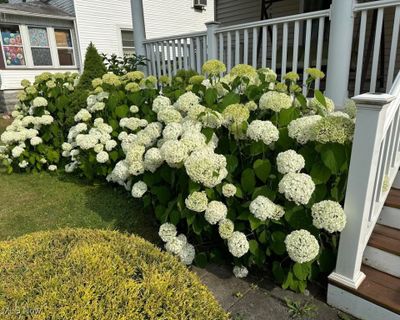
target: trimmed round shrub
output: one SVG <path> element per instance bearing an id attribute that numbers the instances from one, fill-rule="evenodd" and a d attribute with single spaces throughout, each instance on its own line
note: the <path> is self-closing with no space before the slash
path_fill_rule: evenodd
<path id="1" fill-rule="evenodd" d="M 0 314 L 5 315 L 5 319 L 224 319 L 228 318 L 206 287 L 201 284 L 197 276 L 189 271 L 174 257 L 160 250 L 140 237 L 126 235 L 113 231 L 78 229 L 64 229 L 56 231 L 34 233 L 13 240 L 0 242 Z"/>

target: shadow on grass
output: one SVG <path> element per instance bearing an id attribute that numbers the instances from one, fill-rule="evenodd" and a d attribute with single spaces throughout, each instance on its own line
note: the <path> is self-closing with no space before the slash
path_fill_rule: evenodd
<path id="1" fill-rule="evenodd" d="M 160 243 L 157 235 L 158 225 L 153 213 L 149 210 L 143 210 L 140 200 L 133 199 L 130 193 L 120 186 L 103 182 L 99 183 L 89 183 L 85 180 L 71 175 L 59 175 L 59 180 L 63 182 L 77 184 L 86 187 L 84 193 L 84 204 L 87 209 L 97 214 L 104 221 L 112 225 L 112 228 L 124 233 L 133 233 L 142 237 L 154 243 Z"/>

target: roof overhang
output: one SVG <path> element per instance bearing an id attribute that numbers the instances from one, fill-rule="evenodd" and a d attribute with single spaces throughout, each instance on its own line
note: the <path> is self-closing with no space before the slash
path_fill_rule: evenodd
<path id="1" fill-rule="evenodd" d="M 0 5 L 0 22 L 4 20 L 4 15 L 12 15 L 27 16 L 43 18 L 51 19 L 66 20 L 74 21 L 75 17 L 74 16 L 62 15 L 52 15 L 48 14 L 36 13 L 20 10 L 14 10 L 3 8 L 2 9 Z"/>

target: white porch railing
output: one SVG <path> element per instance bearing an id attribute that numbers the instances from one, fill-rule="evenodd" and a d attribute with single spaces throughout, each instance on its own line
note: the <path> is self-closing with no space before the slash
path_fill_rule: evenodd
<path id="1" fill-rule="evenodd" d="M 160 77 L 162 75 L 172 76 L 176 74 L 177 70 L 182 69 L 193 69 L 200 73 L 202 64 L 207 60 L 207 32 L 202 32 L 198 33 L 184 34 L 179 36 L 159 38 L 144 41 L 146 55 L 149 60 L 147 73 Z"/>
<path id="2" fill-rule="evenodd" d="M 329 10 L 313 12 L 295 15 L 260 21 L 233 26 L 218 28 L 215 35 L 218 40 L 218 58 L 226 64 L 228 71 L 235 65 L 240 63 L 249 64 L 256 68 L 261 67 L 268 67 L 276 71 L 281 78 L 285 75 L 287 70 L 302 73 L 304 83 L 306 79 L 305 70 L 311 66 L 315 66 L 320 69 L 327 63 L 327 42 L 324 36 L 325 30 L 325 21 L 329 14 Z M 316 82 L 316 88 L 319 89 L 320 83 Z"/>
<path id="3" fill-rule="evenodd" d="M 400 1 L 396 0 L 382 0 L 365 3 L 355 4 L 353 11 L 358 17 L 355 21 L 355 32 L 358 36 L 355 40 L 354 52 L 357 56 L 355 59 L 355 74 L 354 95 L 358 95 L 362 92 L 368 91 L 372 93 L 377 92 L 387 92 L 391 87 L 393 82 L 394 76 L 400 67 L 399 31 L 400 27 Z M 385 46 L 388 42 L 390 47 Z"/>
<path id="4" fill-rule="evenodd" d="M 330 275 L 330 279 L 352 288 L 357 288 L 366 276 L 360 271 L 364 250 L 378 219 L 391 186 L 399 170 L 400 158 L 400 72 L 388 94 L 376 94 L 366 93 L 353 98 L 357 105 L 357 119 L 353 144 L 344 209 L 348 218 L 347 225 L 341 235 L 337 263 L 335 272 Z"/>
<path id="5" fill-rule="evenodd" d="M 227 65 L 228 72 L 235 65 L 241 63 L 250 64 L 257 68 L 262 67 L 269 67 L 277 72 L 281 77 L 288 71 L 304 73 L 306 68 L 311 66 L 326 70 L 327 58 L 328 32 L 325 31 L 330 27 L 327 23 L 329 15 L 329 10 L 325 10 L 295 15 L 231 26 L 218 28 L 216 23 L 207 24 L 207 32 L 190 34 L 172 37 L 153 39 L 144 41 L 147 57 L 150 61 L 147 72 L 158 76 L 162 75 L 175 76 L 177 69 L 188 68 L 201 72 L 201 65 L 208 59 L 219 59 Z M 321 84 L 318 80 L 315 86 L 318 90 Z M 307 77 L 303 76 L 304 82 Z"/>

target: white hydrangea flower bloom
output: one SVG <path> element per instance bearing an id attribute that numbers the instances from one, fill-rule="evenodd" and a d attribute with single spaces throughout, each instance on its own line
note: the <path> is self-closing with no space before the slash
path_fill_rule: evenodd
<path id="1" fill-rule="evenodd" d="M 183 129 L 181 124 L 176 122 L 173 122 L 166 125 L 162 133 L 164 139 L 167 140 L 176 140 L 180 137 L 183 132 Z"/>
<path id="2" fill-rule="evenodd" d="M 187 114 L 187 118 L 192 120 L 197 121 L 199 120 L 200 114 L 205 113 L 207 108 L 204 106 L 199 104 L 195 104 L 197 105 L 194 105 L 190 108 L 188 109 Z"/>
<path id="3" fill-rule="evenodd" d="M 232 235 L 228 240 L 228 249 L 231 254 L 235 257 L 239 258 L 246 254 L 249 250 L 249 244 L 247 240 L 246 235 L 243 233 L 238 231 L 234 231 Z"/>
<path id="4" fill-rule="evenodd" d="M 104 145 L 100 143 L 101 144 L 96 144 L 93 149 L 95 151 L 93 152 L 99 153 L 103 151 L 104 149 Z"/>
<path id="5" fill-rule="evenodd" d="M 191 107 L 196 105 L 199 103 L 200 99 L 198 96 L 193 93 L 194 92 L 189 91 L 180 96 L 174 105 L 175 108 L 180 111 L 184 112 L 188 112 L 188 111 Z"/>
<path id="6" fill-rule="evenodd" d="M 243 266 L 235 266 L 233 269 L 233 274 L 234 274 L 236 278 L 243 278 L 247 277 L 249 272 L 247 268 Z"/>
<path id="7" fill-rule="evenodd" d="M 229 184 L 224 184 L 222 188 L 222 192 L 224 196 L 228 198 L 231 197 L 235 196 L 237 189 L 235 185 L 231 184 L 227 183 Z"/>
<path id="8" fill-rule="evenodd" d="M 78 134 L 76 137 L 76 143 L 81 149 L 86 150 L 94 148 L 95 146 L 98 142 L 98 137 L 95 136 L 90 134 Z"/>
<path id="9" fill-rule="evenodd" d="M 311 213 L 313 218 L 313 224 L 316 228 L 320 229 L 324 229 L 330 233 L 337 232 L 341 232 L 344 228 L 346 224 L 346 216 L 343 209 L 339 203 L 334 201 L 329 200 L 325 200 L 320 202 L 313 205 L 311 209 Z"/>
<path id="10" fill-rule="evenodd" d="M 195 257 L 195 250 L 194 246 L 188 243 L 186 243 L 183 247 L 179 254 L 178 254 L 181 261 L 183 263 L 187 265 L 193 264 L 192 263 Z"/>
<path id="11" fill-rule="evenodd" d="M 309 262 L 316 258 L 319 252 L 319 245 L 317 240 L 309 231 L 301 229 L 294 231 L 287 235 L 285 241 L 286 249 L 290 258 L 295 262 L 302 263 Z"/>
<path id="12" fill-rule="evenodd" d="M 205 114 L 200 117 L 200 119 L 204 127 L 213 128 L 215 129 L 221 127 L 223 123 L 224 119 L 221 113 L 218 112 L 214 110 L 208 108 L 205 110 Z"/>
<path id="13" fill-rule="evenodd" d="M 260 110 L 264 110 L 268 109 L 272 110 L 276 112 L 280 112 L 283 109 L 287 109 L 291 107 L 293 102 L 292 97 L 284 93 L 273 91 L 268 91 L 262 95 L 259 102 L 259 106 Z"/>
<path id="14" fill-rule="evenodd" d="M 292 172 L 298 172 L 303 169 L 305 165 L 305 161 L 302 155 L 298 154 L 296 151 L 292 150 L 287 150 L 287 151 L 279 153 L 277 156 L 276 160 L 277 164 L 277 170 L 282 174 L 284 174 Z"/>
<path id="15" fill-rule="evenodd" d="M 145 169 L 153 173 L 161 166 L 164 161 L 164 160 L 159 149 L 157 148 L 151 148 L 145 153 L 144 158 L 144 165 Z"/>
<path id="16" fill-rule="evenodd" d="M 57 166 L 55 165 L 49 165 L 48 168 L 48 170 L 52 172 L 57 170 Z"/>
<path id="17" fill-rule="evenodd" d="M 177 233 L 177 229 L 176 229 L 175 225 L 174 225 L 170 223 L 165 223 L 160 226 L 158 234 L 162 240 L 162 241 L 167 242 L 171 241 L 172 239 L 176 237 Z"/>
<path id="18" fill-rule="evenodd" d="M 112 151 L 117 145 L 117 142 L 115 140 L 111 139 L 111 140 L 106 141 L 105 145 L 105 149 L 108 151 Z"/>
<path id="19" fill-rule="evenodd" d="M 225 240 L 230 238 L 232 235 L 234 231 L 234 223 L 229 219 L 223 219 L 219 221 L 218 229 L 220 237 Z"/>
<path id="20" fill-rule="evenodd" d="M 134 198 L 142 198 L 145 193 L 147 192 L 148 188 L 146 183 L 142 181 L 138 181 L 132 186 L 132 190 L 131 193 Z"/>
<path id="21" fill-rule="evenodd" d="M 175 237 L 174 237 L 167 242 L 166 241 L 165 248 L 167 251 L 176 255 L 178 255 L 180 254 L 187 243 L 187 240 L 185 235 L 181 234 Z"/>
<path id="22" fill-rule="evenodd" d="M 103 151 L 99 152 L 96 156 L 96 161 L 99 163 L 104 163 L 108 161 L 109 159 L 109 155 L 106 151 Z"/>
<path id="23" fill-rule="evenodd" d="M 91 119 L 92 116 L 91 116 L 90 112 L 86 109 L 81 109 L 74 117 L 75 122 L 77 122 L 81 121 L 85 122 Z"/>
<path id="24" fill-rule="evenodd" d="M 171 106 L 171 102 L 169 98 L 164 96 L 159 96 L 155 98 L 152 105 L 152 110 L 157 113 L 161 110 L 163 109 Z"/>
<path id="25" fill-rule="evenodd" d="M 30 139 L 30 143 L 32 146 L 36 146 L 42 143 L 44 141 L 39 137 L 33 137 Z"/>
<path id="26" fill-rule="evenodd" d="M 185 200 L 185 204 L 188 209 L 197 212 L 202 212 L 206 210 L 207 209 L 208 201 L 205 191 L 198 192 L 196 191 L 190 194 Z"/>
<path id="27" fill-rule="evenodd" d="M 288 135 L 299 143 L 301 144 L 305 144 L 309 141 L 313 141 L 313 127 L 318 121 L 323 118 L 319 115 L 313 115 L 311 116 L 307 116 L 296 119 L 291 121 L 288 126 Z"/>
<path id="28" fill-rule="evenodd" d="M 131 106 L 130 107 L 130 111 L 131 113 L 135 113 L 139 112 L 139 110 L 138 106 L 134 105 L 133 105 Z"/>
<path id="29" fill-rule="evenodd" d="M 122 118 L 119 123 L 120 127 L 123 128 L 127 128 L 133 131 L 137 130 L 138 128 L 142 128 L 146 127 L 148 123 L 147 122 L 146 120 L 134 117 L 129 117 L 131 118 Z"/>
<path id="30" fill-rule="evenodd" d="M 48 105 L 48 101 L 43 97 L 36 97 L 33 101 L 32 103 L 33 107 L 44 107 Z"/>
<path id="31" fill-rule="evenodd" d="M 130 175 L 129 170 L 129 166 L 126 160 L 120 160 L 115 166 L 113 170 L 106 178 L 108 182 L 114 182 L 123 185 L 125 181 L 129 178 Z"/>
<path id="32" fill-rule="evenodd" d="M 19 162 L 18 166 L 23 169 L 27 167 L 29 163 L 25 160 L 24 160 L 20 162 Z"/>
<path id="33" fill-rule="evenodd" d="M 210 203 L 209 201 L 207 208 L 205 212 L 205 217 L 206 221 L 213 225 L 217 224 L 221 220 L 226 218 L 228 210 L 225 204 L 219 201 L 211 201 Z"/>
<path id="34" fill-rule="evenodd" d="M 180 167 L 184 161 L 185 161 L 188 156 L 188 150 L 186 146 L 183 142 L 174 140 L 168 140 L 162 145 L 160 149 L 161 153 L 162 156 L 169 166 L 174 167 Z"/>
<path id="35" fill-rule="evenodd" d="M 64 142 L 62 145 L 62 150 L 64 151 L 68 151 L 68 152 L 72 150 L 73 147 L 72 146 L 70 143 Z"/>
<path id="36" fill-rule="evenodd" d="M 262 221 L 269 219 L 279 220 L 285 213 L 284 208 L 274 203 L 269 199 L 267 197 L 259 195 L 250 204 L 249 209 L 252 214 L 258 219 Z"/>
<path id="37" fill-rule="evenodd" d="M 268 145 L 272 143 L 272 142 L 276 142 L 279 138 L 279 130 L 269 121 L 253 120 L 249 125 L 247 129 L 247 135 L 251 140 L 258 141 L 263 141 L 264 144 Z"/>
<path id="38" fill-rule="evenodd" d="M 309 201 L 315 189 L 315 185 L 310 176 L 304 173 L 288 173 L 283 177 L 279 183 L 278 188 L 280 193 L 284 194 L 287 200 L 295 202 L 297 205 L 301 204 L 306 205 Z"/>
<path id="39" fill-rule="evenodd" d="M 179 123 L 182 121 L 182 117 L 179 111 L 176 110 L 171 107 L 169 107 L 160 110 L 157 115 L 157 120 L 166 124 L 172 123 L 175 122 Z"/>
<path id="40" fill-rule="evenodd" d="M 207 140 L 204 134 L 203 135 L 200 131 L 194 130 L 185 130 L 181 138 L 181 142 L 185 144 L 188 149 L 189 152 L 202 148 L 206 146 L 206 140 Z"/>
<path id="41" fill-rule="evenodd" d="M 40 118 L 40 124 L 45 125 L 49 125 L 54 122 L 54 118 L 50 115 L 42 115 Z"/>
<path id="42" fill-rule="evenodd" d="M 333 112 L 335 108 L 334 101 L 327 97 L 325 97 L 326 107 L 321 104 L 318 100 L 318 99 L 314 97 L 308 101 L 308 106 L 313 112 L 317 112 L 319 110 L 324 110 L 329 113 Z"/>
<path id="43" fill-rule="evenodd" d="M 15 146 L 12 150 L 11 153 L 13 158 L 17 158 L 24 152 L 24 148 L 23 148 L 19 146 Z"/>
<path id="44" fill-rule="evenodd" d="M 65 165 L 65 172 L 70 173 L 74 172 L 78 166 L 79 164 L 79 163 L 75 161 L 71 163 Z"/>
<path id="45" fill-rule="evenodd" d="M 210 148 L 204 148 L 193 151 L 191 154 L 186 160 L 184 164 L 187 172 L 192 181 L 203 184 L 206 188 L 213 188 L 222 182 L 222 180 L 226 178 L 228 172 L 226 168 L 226 158 L 222 155 L 217 154 Z"/>

